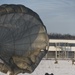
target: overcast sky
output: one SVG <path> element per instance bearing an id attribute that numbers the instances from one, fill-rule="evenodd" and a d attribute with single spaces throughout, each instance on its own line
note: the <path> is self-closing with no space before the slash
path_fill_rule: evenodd
<path id="1" fill-rule="evenodd" d="M 67 34 L 71 34 L 75 35 L 75 0 L 0 0 L 0 5 L 3 4 L 21 4 L 25 5 L 25 6 L 30 8 L 39 14 L 39 15 L 47 29 L 48 33 L 58 33 Z"/>

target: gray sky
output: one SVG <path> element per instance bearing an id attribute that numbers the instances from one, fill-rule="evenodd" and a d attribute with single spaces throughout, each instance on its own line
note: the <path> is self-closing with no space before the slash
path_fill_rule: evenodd
<path id="1" fill-rule="evenodd" d="M 56 33 L 69 34 L 67 33 L 74 35 L 75 35 L 75 0 L 0 0 L 0 5 L 3 4 L 21 4 L 25 5 L 25 6 L 30 8 L 39 14 L 39 15 L 47 29 L 48 33 Z"/>

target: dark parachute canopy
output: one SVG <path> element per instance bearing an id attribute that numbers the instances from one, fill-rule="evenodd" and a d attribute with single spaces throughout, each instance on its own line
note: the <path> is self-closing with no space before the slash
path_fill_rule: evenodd
<path id="1" fill-rule="evenodd" d="M 3 62 L 4 63 L 0 62 L 0 71 L 6 73 L 9 71 L 10 71 L 10 75 L 17 75 L 19 73 L 32 73 L 38 65 L 43 57 L 45 56 L 48 50 L 48 37 L 47 33 L 46 28 L 40 18 L 37 13 L 36 13 L 30 9 L 22 5 L 6 4 L 0 6 L 0 58 Z"/>

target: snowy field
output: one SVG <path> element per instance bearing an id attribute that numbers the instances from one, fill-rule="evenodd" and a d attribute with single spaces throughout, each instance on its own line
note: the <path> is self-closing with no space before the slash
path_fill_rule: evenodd
<path id="1" fill-rule="evenodd" d="M 55 75 L 75 75 L 75 65 L 72 65 L 72 61 L 70 60 L 58 60 L 58 64 L 53 63 L 56 61 L 54 60 L 42 60 L 38 66 L 33 73 L 29 74 L 25 73 L 26 74 L 18 74 L 21 75 L 45 75 L 46 72 L 51 73 L 53 73 Z M 4 75 L 6 74 L 0 73 L 0 75 Z"/>

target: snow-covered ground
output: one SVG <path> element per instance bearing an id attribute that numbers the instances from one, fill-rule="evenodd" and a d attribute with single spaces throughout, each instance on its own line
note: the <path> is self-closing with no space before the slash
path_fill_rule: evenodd
<path id="1" fill-rule="evenodd" d="M 55 75 L 75 75 L 75 65 L 72 65 L 72 61 L 70 60 L 58 60 L 58 64 L 53 63 L 56 61 L 54 60 L 42 60 L 38 66 L 33 73 L 29 74 L 28 73 L 22 74 L 18 74 L 21 75 L 45 75 L 46 71 L 48 73 L 53 73 Z M 0 73 L 0 75 L 4 75 L 6 74 Z"/>

